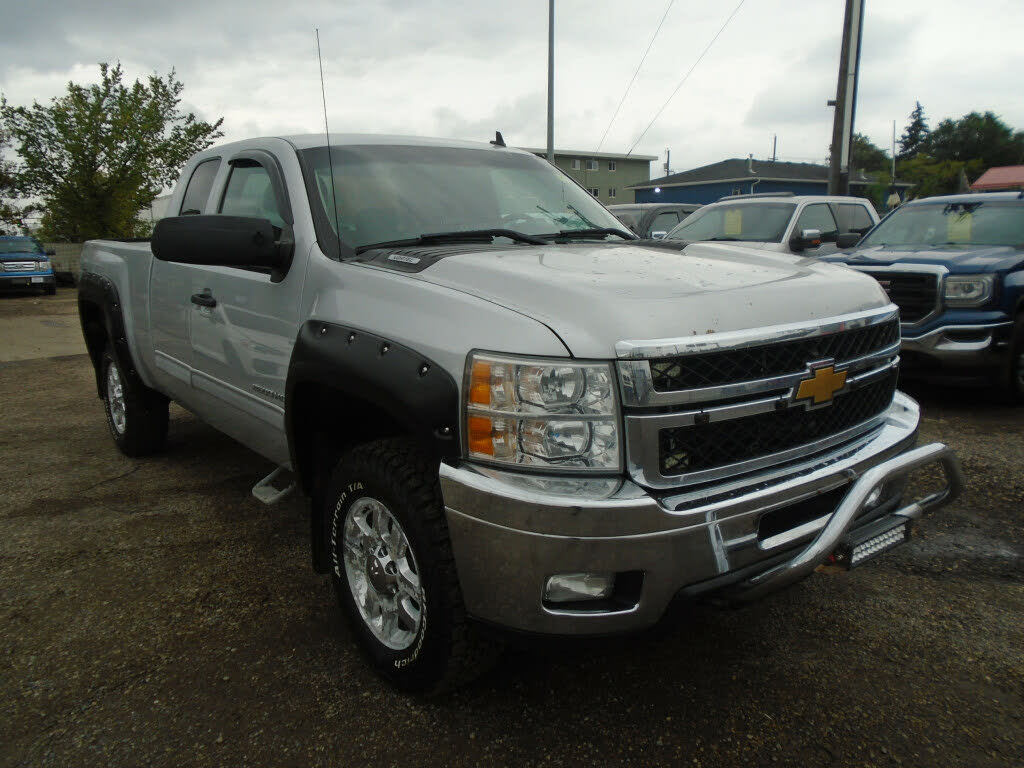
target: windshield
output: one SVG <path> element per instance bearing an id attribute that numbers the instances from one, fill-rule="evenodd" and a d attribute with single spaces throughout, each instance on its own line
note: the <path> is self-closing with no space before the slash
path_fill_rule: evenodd
<path id="1" fill-rule="evenodd" d="M 796 206 L 792 203 L 732 203 L 703 207 L 691 214 L 681 223 L 667 234 L 667 238 L 693 241 L 724 240 L 763 242 L 781 242 Z"/>
<path id="2" fill-rule="evenodd" d="M 33 238 L 24 237 L 26 238 L 17 238 L 0 240 L 0 254 L 30 253 L 33 254 L 44 254 L 44 250 L 41 243 Z"/>
<path id="3" fill-rule="evenodd" d="M 329 234 L 340 228 L 340 240 L 352 249 L 377 243 L 414 238 L 431 233 L 505 229 L 529 235 L 552 235 L 560 231 L 605 228 L 622 229 L 622 224 L 581 187 L 537 156 L 502 150 L 396 146 L 348 146 L 332 148 L 330 159 L 325 146 L 302 151 L 315 208 L 314 216 L 322 244 L 330 240 Z M 336 200 L 336 219 L 331 205 Z"/>
<path id="4" fill-rule="evenodd" d="M 1024 247 L 1024 204 L 1007 201 L 972 201 L 960 203 L 915 204 L 897 209 L 860 243 L 858 247 L 883 246 L 970 246 L 974 245 Z"/>

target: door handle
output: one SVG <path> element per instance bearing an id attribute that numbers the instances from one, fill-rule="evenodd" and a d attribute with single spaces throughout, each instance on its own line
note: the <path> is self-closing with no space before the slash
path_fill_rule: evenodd
<path id="1" fill-rule="evenodd" d="M 211 308 L 217 305 L 216 299 L 212 297 L 212 295 L 208 293 L 198 293 L 191 296 L 191 302 L 197 305 Z"/>

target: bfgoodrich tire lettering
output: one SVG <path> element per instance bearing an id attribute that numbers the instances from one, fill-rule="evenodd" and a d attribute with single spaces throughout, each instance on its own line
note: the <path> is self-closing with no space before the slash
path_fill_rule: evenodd
<path id="1" fill-rule="evenodd" d="M 101 358 L 101 380 L 103 388 L 103 401 L 109 430 L 115 443 L 122 453 L 129 456 L 143 456 L 160 451 L 165 446 L 168 424 L 168 399 L 161 394 L 148 388 L 132 373 L 121 368 L 108 345 Z"/>
<path id="2" fill-rule="evenodd" d="M 358 643 L 379 673 L 401 689 L 437 693 L 462 684 L 482 672 L 495 657 L 499 648 L 466 618 L 450 543 L 436 468 L 410 442 L 396 439 L 373 442 L 357 448 L 344 456 L 333 471 L 323 504 L 328 530 L 332 583 Z M 377 620 L 401 600 L 406 606 L 389 620 Z M 353 544 L 367 545 L 353 553 Z M 367 588 L 376 592 L 366 600 Z M 378 615 L 379 602 L 386 606 Z"/>

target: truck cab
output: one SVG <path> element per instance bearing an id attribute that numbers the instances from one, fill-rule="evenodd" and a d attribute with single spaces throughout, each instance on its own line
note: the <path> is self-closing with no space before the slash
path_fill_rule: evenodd
<path id="1" fill-rule="evenodd" d="M 820 256 L 836 252 L 838 238 L 843 234 L 867 232 L 879 219 L 870 201 L 863 198 L 839 196 L 798 196 L 775 193 L 756 193 L 749 195 L 736 195 L 723 198 L 698 210 L 669 232 L 665 239 L 665 247 L 696 242 L 729 242 L 746 247 L 766 251 L 814 256 Z"/>

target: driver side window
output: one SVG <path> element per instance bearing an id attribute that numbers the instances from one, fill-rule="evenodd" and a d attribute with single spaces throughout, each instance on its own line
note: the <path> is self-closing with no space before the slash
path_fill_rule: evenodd
<path id="1" fill-rule="evenodd" d="M 796 227 L 797 234 L 806 229 L 820 229 L 822 242 L 835 242 L 838 235 L 838 228 L 830 207 L 826 204 L 810 204 L 800 214 Z"/>
<path id="2" fill-rule="evenodd" d="M 232 168 L 220 207 L 219 213 L 223 214 L 268 219 L 275 228 L 282 229 L 286 226 L 281 214 L 270 176 L 266 169 L 256 161 L 244 160 L 232 162 Z"/>

